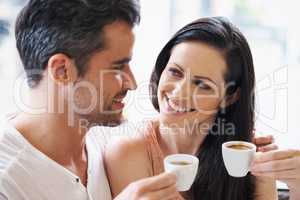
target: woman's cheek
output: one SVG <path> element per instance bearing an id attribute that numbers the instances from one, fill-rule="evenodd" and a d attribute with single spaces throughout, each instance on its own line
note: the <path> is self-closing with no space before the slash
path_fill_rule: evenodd
<path id="1" fill-rule="evenodd" d="M 220 105 L 218 98 L 210 96 L 205 95 L 200 98 L 194 99 L 196 101 L 195 104 L 196 108 L 200 114 L 207 114 L 205 115 L 213 114 L 217 113 L 219 109 L 219 103 Z"/>

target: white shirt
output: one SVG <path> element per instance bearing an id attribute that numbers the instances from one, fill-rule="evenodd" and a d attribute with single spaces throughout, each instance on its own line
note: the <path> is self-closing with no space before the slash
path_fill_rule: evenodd
<path id="1" fill-rule="evenodd" d="M 7 122 L 1 129 L 0 134 L 0 200 L 4 199 L 15 200 L 111 200 L 111 193 L 103 165 L 101 146 L 96 136 L 92 134 L 88 134 L 86 141 L 88 156 L 88 182 L 86 187 L 81 183 L 79 177 L 73 173 L 52 160 L 33 146 L 11 125 Z"/>

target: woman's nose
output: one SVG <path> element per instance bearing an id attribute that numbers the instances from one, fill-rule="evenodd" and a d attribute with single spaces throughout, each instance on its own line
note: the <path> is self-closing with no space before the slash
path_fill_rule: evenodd
<path id="1" fill-rule="evenodd" d="M 187 81 L 183 80 L 181 81 L 177 81 L 179 82 L 174 83 L 173 87 L 168 93 L 174 98 L 175 98 L 181 102 L 189 102 L 192 98 L 191 99 L 192 94 L 192 90 L 191 86 Z"/>

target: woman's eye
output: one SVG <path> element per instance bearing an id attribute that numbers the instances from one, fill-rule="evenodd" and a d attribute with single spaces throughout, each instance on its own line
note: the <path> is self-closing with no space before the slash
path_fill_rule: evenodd
<path id="1" fill-rule="evenodd" d="M 194 82 L 196 86 L 197 84 L 197 88 L 198 87 L 205 90 L 211 90 L 211 87 L 207 84 L 206 84 L 201 80 L 195 80 Z"/>
<path id="2" fill-rule="evenodd" d="M 174 68 L 169 68 L 169 72 L 172 76 L 181 77 L 183 76 L 181 71 L 178 70 Z"/>

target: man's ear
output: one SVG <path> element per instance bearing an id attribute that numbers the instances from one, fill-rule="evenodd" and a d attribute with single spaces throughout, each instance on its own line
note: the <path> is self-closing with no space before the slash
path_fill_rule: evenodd
<path id="1" fill-rule="evenodd" d="M 59 84 L 68 84 L 68 83 L 76 81 L 77 77 L 77 69 L 74 63 L 74 61 L 64 54 L 55 54 L 49 59 L 48 64 L 48 72 L 53 81 Z"/>
<path id="2" fill-rule="evenodd" d="M 238 89 L 231 95 L 226 95 L 223 99 L 221 103 L 221 108 L 223 108 L 223 109 L 233 104 L 239 100 L 240 96 L 240 88 L 236 88 Z"/>

